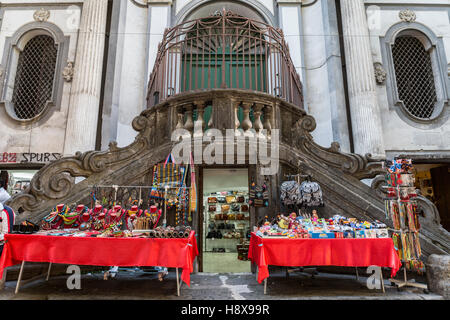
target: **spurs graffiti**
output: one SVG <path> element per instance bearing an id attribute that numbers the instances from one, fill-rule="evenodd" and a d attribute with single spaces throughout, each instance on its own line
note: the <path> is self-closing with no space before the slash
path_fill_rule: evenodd
<path id="1" fill-rule="evenodd" d="M 59 153 L 52 153 L 48 152 L 42 153 L 16 153 L 4 152 L 0 154 L 0 163 L 11 164 L 39 163 L 48 163 L 52 161 L 60 159 L 63 156 Z"/>

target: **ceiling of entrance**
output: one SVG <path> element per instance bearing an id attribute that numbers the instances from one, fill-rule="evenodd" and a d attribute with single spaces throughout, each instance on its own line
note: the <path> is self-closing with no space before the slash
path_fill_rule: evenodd
<path id="1" fill-rule="evenodd" d="M 248 191 L 248 169 L 203 169 L 203 192 L 208 195 L 213 192 L 224 191 Z"/>

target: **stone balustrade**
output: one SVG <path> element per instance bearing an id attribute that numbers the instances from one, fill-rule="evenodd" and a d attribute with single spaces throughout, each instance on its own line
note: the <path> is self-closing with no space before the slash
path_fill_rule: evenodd
<path id="1" fill-rule="evenodd" d="M 155 122 L 155 136 L 160 138 L 152 139 L 156 146 L 166 142 L 163 138 L 170 137 L 175 130 L 180 129 L 186 130 L 194 137 L 202 137 L 209 129 L 216 129 L 222 131 L 224 135 L 227 130 L 234 130 L 236 135 L 247 135 L 251 132 L 265 136 L 270 140 L 273 129 L 279 130 L 281 139 L 286 143 L 294 143 L 292 130 L 299 119 L 306 115 L 305 111 L 297 106 L 281 99 L 267 94 L 234 89 L 214 89 L 208 92 L 196 93 L 187 93 L 172 97 L 157 105 L 144 111 L 143 115 Z"/>

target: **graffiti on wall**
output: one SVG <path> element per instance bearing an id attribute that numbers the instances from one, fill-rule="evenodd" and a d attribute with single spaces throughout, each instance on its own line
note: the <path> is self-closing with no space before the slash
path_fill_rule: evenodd
<path id="1" fill-rule="evenodd" d="M 52 161 L 60 159 L 63 155 L 59 153 L 51 153 L 47 152 L 43 153 L 14 153 L 4 152 L 0 154 L 0 164 L 43 164 L 48 163 Z"/>

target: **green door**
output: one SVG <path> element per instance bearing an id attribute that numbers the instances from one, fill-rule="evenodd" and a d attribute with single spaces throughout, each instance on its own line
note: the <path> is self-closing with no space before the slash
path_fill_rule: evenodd
<path id="1" fill-rule="evenodd" d="M 217 54 L 185 54 L 182 59 L 182 91 L 189 91 L 199 89 L 221 88 L 224 81 L 227 88 L 235 88 L 262 91 L 266 91 L 265 56 L 260 54 L 254 55 L 245 55 L 233 53 L 229 53 L 228 47 L 224 55 L 219 47 Z"/>
<path id="2" fill-rule="evenodd" d="M 220 47 L 215 54 L 185 54 L 182 59 L 182 68 L 181 72 L 182 78 L 182 91 L 188 91 L 202 89 L 222 88 L 220 87 L 243 89 L 266 92 L 266 76 L 265 72 L 266 66 L 266 60 L 264 55 L 257 54 L 257 55 L 233 53 L 227 47 L 223 55 L 223 51 Z M 204 115 L 204 120 L 207 125 L 211 117 L 212 107 L 208 106 L 205 110 Z M 241 123 L 244 117 L 242 108 L 238 108 L 238 118 Z M 194 122 L 197 118 L 197 114 L 194 111 Z M 253 111 L 250 115 L 253 122 Z"/>

